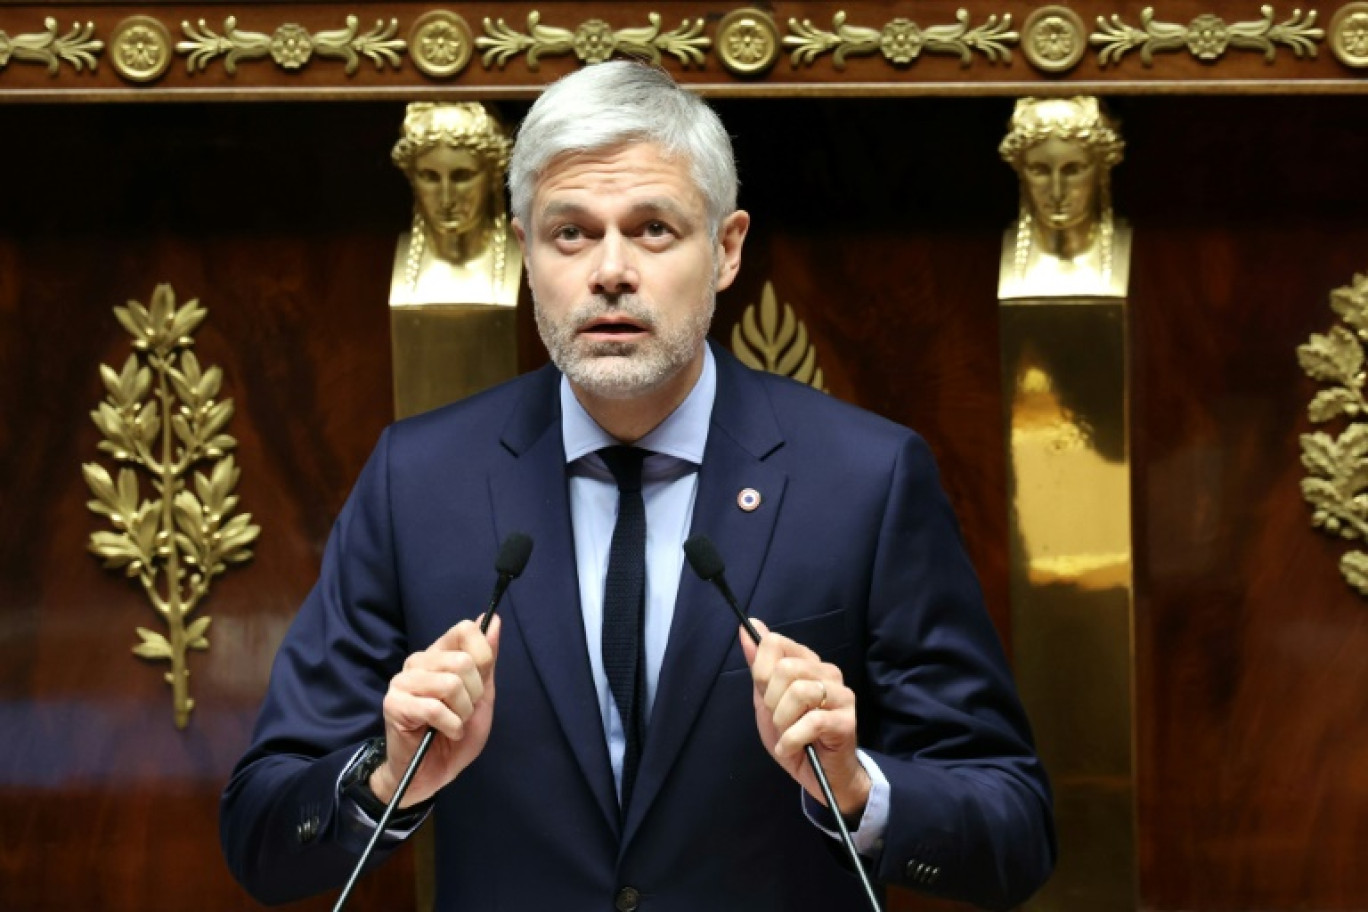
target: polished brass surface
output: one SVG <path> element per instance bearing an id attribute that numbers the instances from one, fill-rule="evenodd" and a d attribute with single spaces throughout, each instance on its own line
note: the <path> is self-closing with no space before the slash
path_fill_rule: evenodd
<path id="1" fill-rule="evenodd" d="M 1082 19 L 1075 11 L 1063 6 L 1052 5 L 1038 8 L 1026 17 L 1021 30 L 1021 51 L 1028 62 L 1043 72 L 1060 73 L 1068 71 L 1080 62 L 1087 50 L 1087 33 Z"/>
<path id="2" fill-rule="evenodd" d="M 1333 55 L 1344 65 L 1355 68 L 1368 67 L 1368 2 L 1357 0 L 1344 5 L 1336 12 L 1329 25 L 1329 42 Z"/>
<path id="3" fill-rule="evenodd" d="M 1301 460 L 1309 475 L 1300 482 L 1303 495 L 1312 509 L 1312 526 L 1350 542 L 1368 541 L 1368 403 L 1364 396 L 1365 343 L 1368 339 L 1368 274 L 1355 275 L 1352 284 L 1331 291 L 1330 307 L 1342 320 L 1325 335 L 1315 334 L 1296 351 L 1305 374 L 1328 387 L 1319 390 L 1308 406 L 1308 418 L 1315 424 L 1333 423 L 1341 429 L 1334 436 L 1322 430 L 1300 436 Z M 1341 557 L 1339 567 L 1346 581 L 1362 595 L 1368 596 L 1368 553 L 1352 549 Z"/>
<path id="4" fill-rule="evenodd" d="M 1098 29 L 1089 39 L 1099 50 L 1098 57 L 1100 66 L 1118 63 L 1123 55 L 1138 47 L 1144 66 L 1152 66 L 1154 53 L 1186 49 L 1197 59 L 1208 62 L 1218 60 L 1231 48 L 1262 51 L 1269 64 L 1274 61 L 1279 43 L 1289 47 L 1298 58 L 1317 56 L 1316 43 L 1325 37 L 1325 31 L 1315 27 L 1317 12 L 1313 9 L 1305 14 L 1297 8 L 1287 20 L 1274 25 L 1274 7 L 1266 5 L 1260 7 L 1261 21 L 1228 23 L 1212 13 L 1199 14 L 1187 25 L 1155 21 L 1152 6 L 1141 10 L 1139 29 L 1124 22 L 1119 14 L 1098 18 Z"/>
<path id="5" fill-rule="evenodd" d="M 88 509 L 107 518 L 114 531 L 92 532 L 89 548 L 111 569 L 137 580 L 167 627 L 166 635 L 138 626 L 139 643 L 132 652 L 148 660 L 170 662 L 175 725 L 184 730 L 195 704 L 189 693 L 187 650 L 208 650 L 209 615 L 189 620 L 208 594 L 212 579 L 253 556 L 250 547 L 261 532 L 247 513 L 233 515 L 239 500 L 233 492 L 241 475 L 230 452 L 237 443 L 225 430 L 234 410 L 232 399 L 216 400 L 223 378 L 219 367 L 202 368 L 192 349 L 194 333 L 208 314 L 194 299 L 177 308 L 173 288 L 164 284 L 155 288 L 149 308 L 133 300 L 113 312 L 133 338 L 133 351 L 120 370 L 99 366 L 107 397 L 90 415 L 104 438 L 97 447 L 120 465 L 116 479 L 99 463 L 83 464 L 83 475 L 94 497 Z M 145 499 L 139 494 L 139 472 L 150 477 L 153 496 Z"/>
<path id="6" fill-rule="evenodd" d="M 817 366 L 816 347 L 810 342 L 806 326 L 795 314 L 790 304 L 784 303 L 781 316 L 772 281 L 765 281 L 759 305 L 751 304 L 746 307 L 741 321 L 733 326 L 731 338 L 733 353 L 744 363 L 753 368 L 783 375 L 827 392 L 822 370 Z"/>
<path id="7" fill-rule="evenodd" d="M 1114 124 L 1094 97 L 1077 97 L 1069 99 L 1021 99 L 1016 104 L 1008 133 L 999 147 L 1001 156 L 1017 171 L 1020 187 L 1019 214 L 1015 225 L 1004 234 L 999 279 L 1000 299 L 1052 299 L 1074 297 L 1125 297 L 1129 280 L 1130 234 L 1128 226 L 1114 217 L 1110 192 L 1110 169 L 1122 160 L 1124 144 Z"/>
<path id="8" fill-rule="evenodd" d="M 415 103 L 408 105 L 401 135 L 392 152 L 392 161 L 405 173 L 413 190 L 415 205 L 411 231 L 399 238 L 392 275 L 390 299 L 391 307 L 442 304 L 516 305 L 520 281 L 521 259 L 516 239 L 509 225 L 503 188 L 512 141 L 506 129 L 484 104 L 470 102 L 449 104 Z"/>
<path id="9" fill-rule="evenodd" d="M 58 20 L 49 16 L 43 22 L 46 32 L 11 36 L 0 30 L 0 71 L 12 61 L 44 64 L 52 76 L 58 75 L 62 64 L 66 63 L 78 72 L 95 69 L 97 65 L 96 57 L 104 48 L 104 42 L 93 38 L 95 27 L 92 22 L 74 23 L 65 35 L 59 35 Z"/>
<path id="10" fill-rule="evenodd" d="M 792 48 L 791 61 L 794 66 L 811 65 L 820 56 L 832 51 L 832 64 L 835 69 L 844 70 L 846 57 L 881 53 L 887 62 L 897 67 L 909 66 L 923 53 L 955 54 L 960 57 L 962 66 L 970 66 L 975 50 L 992 63 L 1012 61 L 1010 46 L 1018 41 L 1019 34 L 1011 29 L 1012 15 L 992 15 L 981 25 L 970 28 L 971 17 L 967 10 L 959 9 L 956 14 L 957 24 L 922 27 L 907 18 L 894 18 L 878 29 L 848 24 L 844 10 L 833 15 L 832 31 L 823 30 L 808 19 L 789 18 L 788 26 L 791 33 L 783 38 L 784 47 Z"/>
<path id="11" fill-rule="evenodd" d="M 1038 747 L 1054 784 L 1060 861 L 1055 876 L 1028 905 L 1028 909 L 1070 912 L 1080 909 L 1128 910 L 1138 906 L 1133 718 L 1133 574 L 1127 417 L 1125 301 L 1114 299 L 1002 300 L 1000 328 L 1009 455 L 1011 629 L 1016 677 L 1035 730 Z"/>
<path id="12" fill-rule="evenodd" d="M 390 309 L 396 417 L 407 417 L 457 400 L 517 375 L 516 315 L 513 309 L 501 307 L 426 305 L 422 307 Z"/>
<path id="13" fill-rule="evenodd" d="M 128 17 L 117 25 L 109 40 L 109 54 L 112 66 L 119 75 L 133 83 L 146 83 L 155 81 L 167 70 L 171 63 L 173 51 L 170 33 L 160 21 L 152 17 L 139 15 Z"/>
<path id="14" fill-rule="evenodd" d="M 474 50 L 474 36 L 466 20 L 459 15 L 445 10 L 431 10 L 416 19 L 409 33 L 409 49 L 416 68 L 427 76 L 435 78 L 447 78 L 457 75 L 468 65 Z"/>
<path id="15" fill-rule="evenodd" d="M 736 76 L 755 76 L 768 71 L 778 59 L 780 51 L 780 36 L 778 28 L 770 14 L 761 10 L 744 8 L 731 11 L 722 18 L 716 32 L 716 47 L 723 66 Z"/>
<path id="16" fill-rule="evenodd" d="M 223 22 L 223 35 L 218 34 L 201 18 L 196 25 L 184 20 L 181 27 L 187 39 L 176 44 L 176 51 L 187 56 L 187 68 L 190 73 L 206 70 L 218 57 L 223 56 L 225 73 L 235 75 L 238 61 L 251 61 L 269 57 L 282 69 L 289 71 L 299 70 L 309 63 L 314 56 L 345 61 L 345 71 L 349 76 L 357 72 L 362 56 L 369 60 L 381 71 L 387 66 L 397 69 L 406 46 L 405 41 L 394 37 L 398 30 L 398 19 L 378 20 L 369 32 L 360 35 L 358 16 L 347 15 L 343 29 L 312 32 L 297 23 L 283 23 L 272 34 L 238 30 L 236 16 L 228 16 Z"/>
<path id="17" fill-rule="evenodd" d="M 525 33 L 518 31 L 501 18 L 494 21 L 487 17 L 483 21 L 484 35 L 476 38 L 476 46 L 484 51 L 482 62 L 487 69 L 493 66 L 504 67 L 510 59 L 525 53 L 528 70 L 537 71 L 540 56 L 573 54 L 580 63 L 587 64 L 602 62 L 616 55 L 629 56 L 660 64 L 662 51 L 673 56 L 684 66 L 702 66 L 706 50 L 711 47 L 711 39 L 703 35 L 704 19 L 685 20 L 672 31 L 662 32 L 663 17 L 654 11 L 647 14 L 649 26 L 615 29 L 602 19 L 585 20 L 574 29 L 542 25 L 540 11 L 528 13 Z"/>

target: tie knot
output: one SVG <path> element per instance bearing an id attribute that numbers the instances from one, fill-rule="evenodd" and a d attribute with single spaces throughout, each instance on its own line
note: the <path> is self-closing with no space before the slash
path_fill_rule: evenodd
<path id="1" fill-rule="evenodd" d="M 648 453 L 645 449 L 627 446 L 618 445 L 600 449 L 598 453 L 612 473 L 620 491 L 639 492 L 641 488 L 641 480 L 643 462 Z"/>

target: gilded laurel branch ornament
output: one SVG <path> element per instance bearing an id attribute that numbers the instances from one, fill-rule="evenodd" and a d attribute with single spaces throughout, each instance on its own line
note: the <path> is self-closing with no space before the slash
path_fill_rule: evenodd
<path id="1" fill-rule="evenodd" d="M 957 54 L 963 67 L 971 65 L 974 51 L 981 53 L 992 63 L 1012 61 L 1010 46 L 1019 40 L 1019 34 L 1011 29 L 1012 15 L 990 15 L 982 25 L 970 28 L 971 17 L 966 9 L 956 11 L 957 24 L 922 27 L 905 18 L 892 19 L 880 29 L 848 24 L 845 11 L 834 13 L 831 32 L 816 26 L 809 20 L 788 19 L 790 33 L 783 38 L 784 47 L 793 48 L 790 58 L 793 66 L 810 65 L 821 55 L 831 52 L 833 67 L 838 70 L 844 70 L 847 57 L 881 53 L 888 62 L 896 66 L 908 66 L 923 53 Z"/>
<path id="2" fill-rule="evenodd" d="M 528 70 L 537 71 L 540 56 L 573 53 L 582 64 L 602 63 L 615 55 L 630 56 L 657 64 L 661 63 L 661 51 L 670 54 L 686 66 L 703 64 L 706 50 L 711 47 L 711 39 L 703 35 L 704 19 L 685 20 L 674 31 L 662 32 L 663 17 L 654 11 L 648 14 L 649 26 L 616 29 L 602 19 L 589 19 L 573 30 L 541 24 L 541 14 L 534 10 L 527 15 L 527 33 L 519 32 L 500 17 L 496 22 L 486 17 L 483 21 L 484 35 L 476 38 L 476 47 L 484 51 L 482 61 L 486 69 L 495 66 L 502 68 L 514 57 L 525 53 Z"/>
<path id="3" fill-rule="evenodd" d="M 1294 9 L 1291 18 L 1275 25 L 1273 6 L 1266 5 L 1259 8 L 1263 17 L 1260 21 L 1228 23 L 1211 13 L 1199 14 L 1187 25 L 1155 21 L 1153 7 L 1146 7 L 1140 14 L 1141 29 L 1123 22 L 1119 14 L 1097 18 L 1098 30 L 1091 35 L 1090 43 L 1099 48 L 1099 62 L 1102 67 L 1119 62 L 1121 57 L 1138 47 L 1144 66 L 1153 66 L 1153 53 L 1186 49 L 1199 60 L 1212 61 L 1220 59 L 1230 47 L 1263 51 L 1266 62 L 1273 63 L 1279 43 L 1289 47 L 1298 58 L 1317 56 L 1316 43 L 1325 37 L 1325 30 L 1315 27 L 1317 12 Z"/>
<path id="4" fill-rule="evenodd" d="M 733 352 L 741 361 L 752 368 L 786 376 L 826 392 L 824 376 L 816 361 L 816 348 L 810 342 L 805 324 L 797 318 L 791 305 L 784 303 L 781 317 L 776 295 L 772 282 L 766 280 L 758 309 L 755 304 L 747 305 L 740 323 L 733 326 L 731 343 Z"/>
<path id="5" fill-rule="evenodd" d="M 1330 305 L 1343 321 L 1324 335 L 1315 334 L 1296 350 L 1299 362 L 1307 376 L 1329 386 L 1317 392 L 1308 407 L 1308 416 L 1315 425 L 1347 419 L 1342 431 L 1334 436 L 1322 430 L 1301 435 L 1301 460 L 1309 475 L 1300 482 L 1303 495 L 1313 510 L 1312 525 L 1348 541 L 1368 541 L 1368 402 L 1364 399 L 1365 367 L 1364 345 L 1368 343 L 1368 274 L 1356 275 L 1351 285 L 1331 291 Z M 1368 554 L 1354 549 L 1341 557 L 1340 569 L 1348 584 L 1368 597 Z"/>
<path id="6" fill-rule="evenodd" d="M 146 659 L 171 663 L 165 678 L 172 688 L 175 725 L 184 729 L 195 704 L 189 693 L 188 650 L 207 650 L 210 616 L 191 617 L 207 595 L 213 579 L 253 556 L 250 547 L 261 532 L 247 513 L 233 515 L 239 499 L 233 492 L 241 475 L 230 452 L 237 442 L 224 431 L 234 409 L 232 399 L 216 400 L 223 379 L 220 367 L 203 368 L 191 348 L 195 331 L 208 314 L 194 299 L 177 308 L 173 289 L 166 283 L 155 288 L 148 308 L 133 300 L 113 313 L 133 338 L 133 350 L 120 370 L 99 366 L 107 396 L 90 415 L 104 438 L 97 447 L 120 465 L 116 477 L 97 461 L 83 465 L 83 475 L 94 497 L 88 509 L 107 518 L 114 531 L 98 531 L 91 534 L 90 550 L 104 561 L 104 566 L 137 580 L 168 628 L 165 634 L 138 626 L 139 643 L 131 651 Z M 150 476 L 152 498 L 141 497 L 139 474 Z"/>
<path id="7" fill-rule="evenodd" d="M 297 23 L 283 23 L 271 34 L 239 30 L 235 15 L 224 19 L 222 36 L 217 33 L 201 18 L 196 25 L 183 20 L 182 29 L 188 39 L 177 43 L 175 50 L 188 56 L 187 65 L 189 72 L 204 71 L 220 56 L 224 56 L 224 69 L 230 75 L 235 75 L 238 62 L 256 60 L 269 56 L 282 69 L 293 71 L 303 68 L 314 56 L 345 61 L 345 72 L 349 77 L 357 72 L 361 57 L 367 58 L 381 71 L 387 66 L 398 68 L 407 43 L 395 36 L 398 30 L 398 19 L 379 20 L 369 32 L 360 35 L 358 16 L 347 15 L 344 28 L 313 33 Z"/>
<path id="8" fill-rule="evenodd" d="M 96 55 L 104 49 L 104 42 L 92 38 L 95 28 L 93 22 L 75 23 L 65 35 L 58 35 L 58 23 L 54 17 L 44 18 L 45 33 L 23 34 L 11 37 L 0 30 L 0 70 L 12 61 L 37 63 L 46 65 L 49 75 L 56 76 L 63 62 L 67 63 L 79 72 L 87 68 L 94 72 L 97 65 Z"/>

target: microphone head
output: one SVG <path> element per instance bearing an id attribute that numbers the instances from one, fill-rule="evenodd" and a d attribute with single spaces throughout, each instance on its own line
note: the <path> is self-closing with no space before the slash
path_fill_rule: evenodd
<path id="1" fill-rule="evenodd" d="M 506 537 L 500 547 L 496 560 L 495 568 L 498 573 L 511 579 L 519 576 L 525 567 L 532 551 L 533 543 L 530 537 L 520 532 L 513 532 Z"/>
<path id="2" fill-rule="evenodd" d="M 724 562 L 715 545 L 706 535 L 696 535 L 685 541 L 683 548 L 688 562 L 695 573 L 703 580 L 711 582 L 722 576 L 725 570 Z"/>

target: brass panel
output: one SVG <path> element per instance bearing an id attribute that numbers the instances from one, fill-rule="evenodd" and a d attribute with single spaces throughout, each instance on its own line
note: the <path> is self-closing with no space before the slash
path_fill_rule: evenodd
<path id="1" fill-rule="evenodd" d="M 1133 744 L 1133 571 L 1127 419 L 1125 302 L 1115 299 L 1005 300 L 1000 311 L 1009 458 L 1008 490 L 1011 514 L 1009 579 L 1016 672 L 1022 696 L 1035 727 L 1039 749 L 1055 786 L 1060 859 L 1055 877 L 1029 905 L 1037 910 L 1134 909 L 1138 901 Z"/>
<path id="2" fill-rule="evenodd" d="M 513 309 L 495 306 L 457 305 L 429 305 L 419 308 L 391 308 L 391 325 L 396 417 L 405 417 L 443 405 L 472 394 L 517 375 L 516 313 Z"/>

